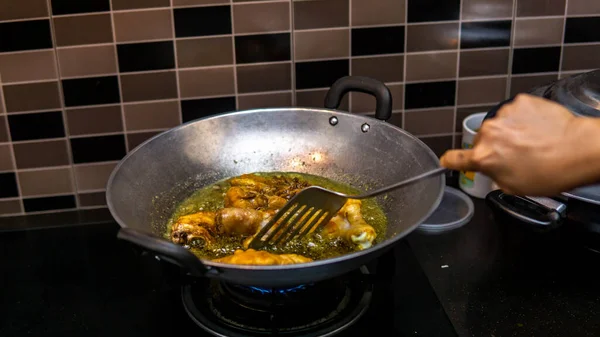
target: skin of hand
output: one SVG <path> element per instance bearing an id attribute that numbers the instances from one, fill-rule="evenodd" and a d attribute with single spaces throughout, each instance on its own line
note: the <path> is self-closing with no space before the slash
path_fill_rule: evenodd
<path id="1" fill-rule="evenodd" d="M 477 171 L 489 176 L 503 191 L 513 194 L 536 196 L 552 196 L 585 185 L 600 182 L 600 118 L 577 117 L 564 107 L 549 100 L 521 93 L 513 101 L 502 106 L 495 117 L 484 121 L 475 138 L 473 148 L 468 150 L 450 150 L 441 157 L 441 165 L 454 170 Z"/>

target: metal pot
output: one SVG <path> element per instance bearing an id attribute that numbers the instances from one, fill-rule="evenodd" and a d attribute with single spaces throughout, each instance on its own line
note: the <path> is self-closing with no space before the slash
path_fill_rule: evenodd
<path id="1" fill-rule="evenodd" d="M 437 176 L 377 198 L 388 219 L 387 233 L 379 233 L 385 239 L 368 249 L 329 259 L 303 264 L 280 266 L 249 266 L 225 264 L 199 259 L 186 249 L 165 239 L 167 220 L 177 205 L 197 189 L 229 177 L 257 171 L 293 171 L 318 175 L 353 185 L 364 189 L 380 187 L 440 166 L 438 158 L 423 142 L 400 128 L 385 122 L 391 115 L 392 100 L 389 90 L 383 83 L 365 77 L 345 77 L 333 84 L 325 99 L 326 109 L 300 108 L 259 109 L 225 114 L 192 121 L 151 138 L 128 154 L 113 171 L 107 186 L 107 200 L 110 211 L 122 228 L 118 236 L 150 251 L 157 256 L 185 268 L 191 275 L 212 277 L 240 284 L 277 287 L 312 282 L 337 276 L 357 268 L 380 255 L 413 230 L 435 210 L 441 200 L 445 183 L 445 176 Z M 376 119 L 335 110 L 348 91 L 359 91 L 376 96 Z"/>

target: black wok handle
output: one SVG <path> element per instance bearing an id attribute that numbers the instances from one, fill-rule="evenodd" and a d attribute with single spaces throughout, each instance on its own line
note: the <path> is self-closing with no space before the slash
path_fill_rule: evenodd
<path id="1" fill-rule="evenodd" d="M 505 194 L 500 189 L 487 194 L 486 199 L 491 206 L 507 213 L 511 216 L 526 223 L 542 229 L 552 229 L 561 225 L 566 216 L 566 205 L 560 202 L 550 198 L 532 197 L 527 197 Z"/>
<path id="2" fill-rule="evenodd" d="M 156 237 L 141 231 L 130 228 L 121 228 L 116 236 L 120 239 L 128 241 L 144 248 L 150 251 L 160 258 L 186 269 L 192 276 L 213 276 L 218 274 L 218 270 L 206 266 L 193 254 L 182 246 L 178 245 Z"/>
<path id="3" fill-rule="evenodd" d="M 329 109 L 337 109 L 341 102 L 343 97 L 349 92 L 354 91 L 370 94 L 376 98 L 376 107 L 375 118 L 386 121 L 392 116 L 392 97 L 389 88 L 383 83 L 377 80 L 371 78 L 359 76 L 346 76 L 337 80 L 330 88 L 326 95 L 324 106 Z"/>

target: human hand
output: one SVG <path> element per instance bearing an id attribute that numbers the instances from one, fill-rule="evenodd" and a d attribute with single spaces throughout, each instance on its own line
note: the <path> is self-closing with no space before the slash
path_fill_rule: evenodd
<path id="1" fill-rule="evenodd" d="M 477 171 L 488 176 L 506 193 L 536 196 L 551 196 L 580 186 L 597 182 L 600 177 L 600 119 L 577 117 L 561 105 L 545 99 L 521 93 L 513 101 L 502 106 L 494 118 L 484 121 L 475 138 L 473 148 L 468 150 L 450 150 L 441 157 L 441 165 L 454 170 Z"/>

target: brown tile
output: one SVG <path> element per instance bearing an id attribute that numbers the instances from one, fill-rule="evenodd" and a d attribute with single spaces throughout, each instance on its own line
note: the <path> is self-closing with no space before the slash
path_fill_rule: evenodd
<path id="1" fill-rule="evenodd" d="M 179 76 L 180 94 L 182 98 L 209 96 L 235 94 L 234 67 L 221 67 L 219 68 L 212 68 L 193 70 L 185 70 L 179 71 Z"/>
<path id="2" fill-rule="evenodd" d="M 505 49 L 482 50 L 472 51 L 461 51 L 460 56 L 459 76 L 461 77 L 484 76 L 506 74 L 508 71 L 508 66 L 510 49 Z"/>
<path id="3" fill-rule="evenodd" d="M 105 164 L 97 164 L 91 165 L 75 166 L 74 169 L 75 177 L 78 191 L 102 189 L 106 188 L 106 185 L 109 177 L 116 165 L 116 163 L 107 163 Z"/>
<path id="4" fill-rule="evenodd" d="M 436 24 L 411 25 L 407 27 L 407 51 L 412 52 L 438 50 L 444 50 L 457 49 L 459 40 L 458 37 L 458 31 L 459 27 L 458 23 L 440 23 Z"/>
<path id="5" fill-rule="evenodd" d="M 565 6 L 566 0 L 522 0 L 517 2 L 517 9 L 516 13 L 518 17 L 527 16 L 544 16 L 563 15 L 565 12 Z"/>
<path id="6" fill-rule="evenodd" d="M 232 37 L 219 37 L 215 38 L 204 38 L 180 40 L 176 41 L 178 68 L 220 65 L 233 64 L 233 52 Z"/>
<path id="7" fill-rule="evenodd" d="M 65 77 L 94 75 L 116 73 L 117 69 L 115 55 L 114 45 L 95 46 L 61 49 L 57 49 L 57 53 L 59 62 L 61 76 Z"/>
<path id="8" fill-rule="evenodd" d="M 104 206 L 106 205 L 106 193 L 104 192 L 94 192 L 90 193 L 83 193 L 78 195 L 79 199 L 79 204 L 81 207 Z"/>
<path id="9" fill-rule="evenodd" d="M 352 15 L 351 22 L 352 26 L 371 25 L 398 24 L 405 22 L 405 0 L 352 0 Z"/>
<path id="10" fill-rule="evenodd" d="M 0 202 L 0 214 L 3 215 L 22 213 L 21 202 L 18 200 L 3 200 L 1 201 Z"/>
<path id="11" fill-rule="evenodd" d="M 404 129 L 410 133 L 417 135 L 449 133 L 453 132 L 454 114 L 454 108 L 448 108 L 446 109 L 423 110 L 415 111 L 405 111 L 404 122 Z"/>
<path id="12" fill-rule="evenodd" d="M 304 60 L 324 58 L 336 58 L 349 56 L 349 29 L 335 29 L 337 30 L 315 31 L 303 31 L 295 32 L 294 37 L 294 51 L 296 60 Z"/>
<path id="13" fill-rule="evenodd" d="M 123 102 L 128 102 L 163 99 L 176 98 L 177 96 L 177 86 L 176 75 L 174 71 L 169 71 L 167 72 L 163 72 L 140 74 L 135 74 L 121 75 L 121 83 L 123 98 Z"/>
<path id="14" fill-rule="evenodd" d="M 567 11 L 569 15 L 583 15 L 596 14 L 600 14 L 600 1 L 580 0 L 569 0 L 568 7 Z"/>
<path id="15" fill-rule="evenodd" d="M 137 130 L 154 129 L 171 128 L 178 125 L 180 123 L 179 112 L 179 104 L 176 100 L 171 102 L 156 102 L 124 105 L 125 121 L 127 130 Z"/>
<path id="16" fill-rule="evenodd" d="M 439 53 L 417 54 L 407 55 L 406 62 L 407 62 L 406 69 L 406 81 L 415 81 L 456 78 L 456 72 L 458 52 L 453 52 L 445 53 L 441 52 Z"/>
<path id="17" fill-rule="evenodd" d="M 404 56 L 373 56 L 375 57 L 361 58 L 353 58 L 351 67 L 352 75 L 361 76 L 365 76 L 377 79 L 384 82 L 399 82 L 403 81 L 404 61 Z"/>
<path id="18" fill-rule="evenodd" d="M 173 0 L 173 6 L 187 6 L 198 5 L 217 4 L 229 4 L 231 0 Z"/>
<path id="19" fill-rule="evenodd" d="M 466 20 L 483 19 L 506 18 L 512 17 L 513 7 L 513 0 L 462 0 L 462 18 Z"/>
<path id="20" fill-rule="evenodd" d="M 4 97 L 7 111 L 12 112 L 32 110 L 51 109 L 57 109 L 61 108 L 58 86 L 58 82 L 45 82 L 41 83 L 36 83 L 12 85 L 3 85 Z"/>
<path id="21" fill-rule="evenodd" d="M 374 97 L 370 95 L 358 92 L 351 92 L 351 106 L 350 111 L 354 113 L 374 113 L 376 105 L 376 101 Z M 387 85 L 392 95 L 392 110 L 398 110 L 402 109 L 403 105 L 403 93 L 404 95 L 403 85 L 399 84 L 395 85 Z"/>
<path id="22" fill-rule="evenodd" d="M 6 1 L 0 1 L 0 21 L 43 17 L 47 17 L 49 13 L 46 0 L 18 0 L 12 1 L 8 0 Z"/>
<path id="23" fill-rule="evenodd" d="M 238 105 L 240 110 L 261 108 L 282 107 L 290 107 L 292 104 L 292 92 L 288 93 L 281 93 L 265 94 L 246 96 L 238 96 Z"/>
<path id="24" fill-rule="evenodd" d="M 557 80 L 557 73 L 552 75 L 542 75 L 524 76 L 512 77 L 511 80 L 510 95 L 513 96 L 518 93 L 527 92 L 535 87 L 549 83 L 553 81 Z"/>
<path id="25" fill-rule="evenodd" d="M 169 39 L 173 37 L 172 24 L 172 17 L 170 9 L 130 12 L 114 13 L 113 16 L 116 42 L 122 42 L 148 40 Z"/>
<path id="26" fill-rule="evenodd" d="M 72 16 L 54 18 L 54 25 L 56 42 L 57 46 L 64 46 L 113 42 L 111 22 L 111 18 L 110 14 L 92 14 L 94 15 Z"/>
<path id="27" fill-rule="evenodd" d="M 68 127 L 70 135 L 82 135 L 100 133 L 119 132 L 123 130 L 121 111 L 121 106 L 103 106 L 101 107 L 97 107 L 77 109 L 71 109 L 66 111 Z"/>
<path id="28" fill-rule="evenodd" d="M 399 112 L 396 112 L 392 113 L 392 116 L 387 122 L 396 126 L 403 128 L 403 113 Z"/>
<path id="29" fill-rule="evenodd" d="M 577 46 L 565 45 L 563 48 L 563 57 L 562 70 L 566 71 L 583 70 L 600 68 L 600 44 L 595 45 L 583 45 Z"/>
<path id="30" fill-rule="evenodd" d="M 119 10 L 139 8 L 167 7 L 171 6 L 169 0 L 112 0 L 112 10 Z"/>
<path id="31" fill-rule="evenodd" d="M 349 0 L 317 0 L 313 1 L 308 1 L 294 2 L 294 29 L 310 29 L 336 27 L 344 27 L 349 25 Z"/>
<path id="32" fill-rule="evenodd" d="M 494 103 L 499 102 L 505 99 L 506 85 L 507 78 L 504 77 L 500 78 L 486 78 L 471 80 L 458 80 L 458 93 L 457 104 L 463 105 L 472 104 Z"/>
<path id="33" fill-rule="evenodd" d="M 263 3 L 236 4 L 233 8 L 233 19 L 234 33 L 249 33 L 268 32 L 290 30 L 290 19 L 289 10 L 290 2 L 267 2 Z"/>
<path id="34" fill-rule="evenodd" d="M 278 63 L 280 64 L 257 65 L 238 66 L 236 70 L 237 72 L 237 84 L 239 93 L 244 93 L 268 91 L 287 90 L 291 89 L 291 63 Z"/>
<path id="35" fill-rule="evenodd" d="M 516 21 L 514 42 L 514 46 L 554 45 L 560 45 L 562 40 L 564 18 L 549 18 L 547 19 L 519 19 Z"/>
<path id="36" fill-rule="evenodd" d="M 0 118 L 0 143 L 3 142 L 8 142 L 9 140 L 7 128 L 7 122 L 6 117 L 5 115 L 1 115 Z"/>
<path id="37" fill-rule="evenodd" d="M 43 50 L 39 51 L 24 52 L 16 54 L 0 54 L 0 74 L 2 74 L 2 82 L 6 83 L 22 81 L 31 81 L 57 79 L 55 54 L 53 50 Z"/>
<path id="38" fill-rule="evenodd" d="M 455 131 L 456 132 L 462 133 L 462 123 L 465 118 L 472 114 L 484 112 L 487 112 L 496 105 L 492 104 L 487 104 L 489 105 L 484 105 L 473 107 L 463 107 L 457 108 Z"/>
<path id="39" fill-rule="evenodd" d="M 12 154 L 11 147 L 9 144 L 1 144 L 0 147 L 0 171 L 5 171 L 14 170 L 14 163 L 12 158 Z"/>
<path id="40" fill-rule="evenodd" d="M 65 140 L 56 140 L 54 141 L 47 141 L 13 144 L 13 149 L 15 156 L 17 168 L 23 169 L 26 168 L 32 168 L 69 165 L 69 159 L 67 151 L 67 145 Z"/>
<path id="41" fill-rule="evenodd" d="M 320 89 L 316 90 L 296 92 L 296 106 L 300 107 L 323 108 L 325 96 L 328 91 L 327 89 Z M 349 111 L 349 95 L 345 95 L 338 109 L 342 111 Z"/>
<path id="42" fill-rule="evenodd" d="M 145 132 L 141 133 L 137 133 L 127 134 L 128 150 L 129 151 L 133 150 L 136 147 L 148 139 L 158 134 L 160 132 Z"/>
<path id="43" fill-rule="evenodd" d="M 49 194 L 63 194 L 70 193 L 74 191 L 72 180 L 72 173 L 71 168 L 60 168 L 58 169 L 49 169 L 32 171 L 20 172 L 18 174 L 19 182 L 22 196 L 29 196 Z"/>
<path id="44" fill-rule="evenodd" d="M 424 137 L 419 139 L 424 142 L 439 158 L 448 150 L 453 148 L 453 136 L 439 136 L 437 137 Z"/>
<path id="45" fill-rule="evenodd" d="M 0 95 L 0 114 L 4 114 L 5 113 L 4 104 L 3 95 Z M 1 86 L 1 82 L 0 85 Z M 0 89 L 1 91 L 1 88 Z"/>

